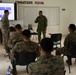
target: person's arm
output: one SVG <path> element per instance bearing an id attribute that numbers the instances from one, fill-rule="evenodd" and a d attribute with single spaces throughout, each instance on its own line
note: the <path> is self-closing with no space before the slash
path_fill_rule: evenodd
<path id="1" fill-rule="evenodd" d="M 37 23 L 38 23 L 38 16 L 34 22 Z"/>
<path id="2" fill-rule="evenodd" d="M 47 28 L 47 18 L 45 16 L 44 25 L 45 23 L 45 28 Z"/>
<path id="3" fill-rule="evenodd" d="M 31 64 L 29 64 L 27 68 L 27 73 L 30 75 L 34 75 L 32 74 L 36 75 L 38 74 L 35 74 L 36 69 L 34 69 L 34 67 L 35 63 L 34 66 L 32 62 Z"/>
<path id="4" fill-rule="evenodd" d="M 18 52 L 21 48 L 19 47 L 21 47 L 19 43 L 20 42 L 16 43 L 12 49 L 13 54 L 14 52 Z"/>
<path id="5" fill-rule="evenodd" d="M 58 72 L 59 74 L 57 75 L 65 75 L 65 71 L 64 62 L 63 58 L 59 56 L 58 63 L 59 64 L 58 67 L 59 65 Z"/>
<path id="6" fill-rule="evenodd" d="M 8 24 L 8 18 L 4 16 L 1 20 L 2 24 L 4 25 Z"/>
<path id="7" fill-rule="evenodd" d="M 37 46 L 36 53 L 38 58 L 40 55 L 40 48 L 41 50 L 40 46 Z"/>
<path id="8" fill-rule="evenodd" d="M 10 53 L 10 58 L 12 62 L 15 58 L 15 54 L 19 49 L 20 46 L 17 44 L 15 45 L 14 45 Z"/>
<path id="9" fill-rule="evenodd" d="M 9 38 L 8 43 L 8 47 L 10 48 L 14 47 L 12 45 L 12 38 Z"/>
<path id="10" fill-rule="evenodd" d="M 64 48 L 68 49 L 69 47 L 69 35 L 67 35 L 64 41 Z"/>
<path id="11" fill-rule="evenodd" d="M 6 25 L 6 18 L 4 17 L 1 19 L 2 25 Z"/>

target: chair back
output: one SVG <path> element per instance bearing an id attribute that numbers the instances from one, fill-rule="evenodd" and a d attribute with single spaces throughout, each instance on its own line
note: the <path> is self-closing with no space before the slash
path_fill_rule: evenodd
<path id="1" fill-rule="evenodd" d="M 61 41 L 62 37 L 62 34 L 60 33 L 56 33 L 58 34 L 51 34 L 51 38 L 53 42 L 56 42 Z"/>
<path id="2" fill-rule="evenodd" d="M 35 61 L 36 57 L 36 52 L 18 52 L 20 53 L 16 53 L 16 65 L 28 65 L 30 63 Z"/>
<path id="3" fill-rule="evenodd" d="M 33 30 L 32 25 L 33 24 L 28 24 L 28 30 Z"/>
<path id="4" fill-rule="evenodd" d="M 28 24 L 28 30 L 32 31 L 31 34 L 32 35 L 38 35 L 38 33 L 36 32 L 34 32 L 32 25 L 33 24 Z"/>

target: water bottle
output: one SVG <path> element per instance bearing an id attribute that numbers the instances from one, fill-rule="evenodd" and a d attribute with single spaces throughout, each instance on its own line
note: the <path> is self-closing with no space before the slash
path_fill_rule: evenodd
<path id="1" fill-rule="evenodd" d="M 11 67 L 9 66 L 7 70 L 6 75 L 11 75 Z"/>

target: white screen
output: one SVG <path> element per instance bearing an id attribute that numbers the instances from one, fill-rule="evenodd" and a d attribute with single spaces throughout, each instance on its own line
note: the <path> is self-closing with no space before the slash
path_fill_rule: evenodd
<path id="1" fill-rule="evenodd" d="M 38 24 L 34 23 L 35 20 L 38 15 L 38 13 L 40 10 L 43 11 L 43 15 L 45 15 L 46 16 L 48 21 L 48 25 L 59 25 L 60 23 L 60 8 L 58 7 L 25 7 L 24 9 L 24 13 L 26 13 L 22 16 L 24 16 L 24 25 L 33 24 L 31 25 L 36 25 Z M 30 13 L 30 11 L 31 11 L 31 12 Z"/>
<path id="2" fill-rule="evenodd" d="M 8 10 L 9 12 L 8 20 L 9 19 L 10 20 L 14 20 L 14 15 L 15 15 L 14 11 L 15 13 L 14 8 L 14 3 L 0 3 L 0 21 L 1 19 L 4 14 L 4 10 Z"/>

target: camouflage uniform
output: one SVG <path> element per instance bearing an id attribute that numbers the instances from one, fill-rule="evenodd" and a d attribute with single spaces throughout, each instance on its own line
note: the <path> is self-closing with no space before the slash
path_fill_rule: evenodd
<path id="1" fill-rule="evenodd" d="M 51 56 L 43 57 L 42 56 L 37 60 L 39 61 L 34 62 L 30 64 L 29 63 L 28 70 L 29 75 L 64 75 L 64 63 L 61 57 L 57 56 L 49 55 Z"/>
<path id="2" fill-rule="evenodd" d="M 3 41 L 4 47 L 7 53 L 8 53 L 8 46 L 7 45 L 9 37 L 9 22 L 8 17 L 4 15 L 2 19 L 1 20 L 1 24 L 2 22 L 1 27 L 3 39 Z"/>
<path id="3" fill-rule="evenodd" d="M 47 18 L 46 17 L 42 15 L 43 16 L 38 16 L 35 21 L 37 23 L 38 23 L 37 31 L 38 33 L 38 40 L 40 43 L 41 37 L 41 31 L 43 34 L 43 39 L 46 35 L 46 31 L 47 23 Z"/>
<path id="4" fill-rule="evenodd" d="M 38 47 L 38 44 L 34 42 L 30 41 L 29 42 L 21 41 L 22 42 L 17 42 L 13 48 L 12 47 L 12 52 L 10 56 L 11 62 L 14 58 L 14 52 L 36 52 L 34 51 L 39 52 L 37 51 L 36 51 Z"/>
<path id="5" fill-rule="evenodd" d="M 65 39 L 64 43 L 64 47 L 60 48 L 57 49 L 56 52 L 57 55 L 65 54 L 66 55 L 70 55 L 70 54 L 69 50 L 74 46 L 76 46 L 76 33 L 74 32 L 72 32 L 68 34 Z"/>
<path id="6" fill-rule="evenodd" d="M 20 36 L 21 38 L 20 33 L 13 32 L 15 33 L 11 34 L 8 42 L 8 46 L 9 48 L 13 48 L 13 46 L 18 42 L 23 40 L 20 38 Z"/>

